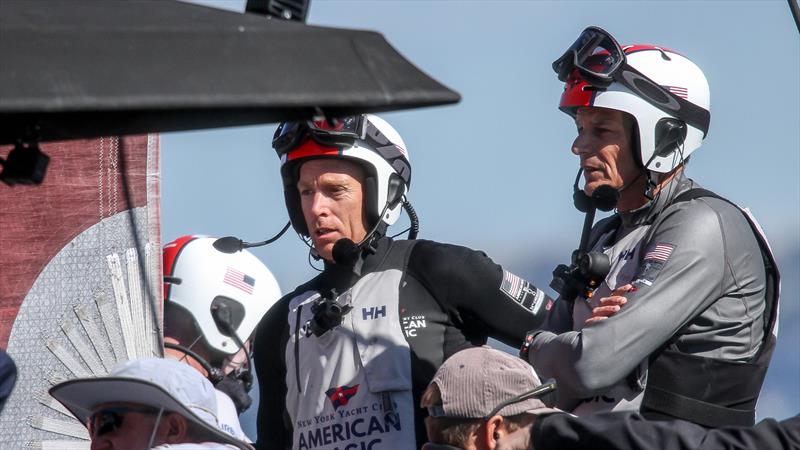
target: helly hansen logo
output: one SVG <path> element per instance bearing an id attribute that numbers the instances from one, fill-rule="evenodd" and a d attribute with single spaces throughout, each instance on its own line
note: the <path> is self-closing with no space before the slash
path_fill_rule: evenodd
<path id="1" fill-rule="evenodd" d="M 618 261 L 622 261 L 629 260 L 633 259 L 635 252 L 635 248 L 631 249 L 627 249 L 621 252 L 618 257 Z"/>
<path id="2" fill-rule="evenodd" d="M 349 399 L 356 395 L 359 387 L 358 384 L 351 387 L 345 385 L 338 387 L 334 387 L 326 391 L 326 394 L 331 401 L 333 406 L 335 410 L 342 406 L 348 405 Z"/>
<path id="3" fill-rule="evenodd" d="M 383 306 L 376 307 L 362 308 L 362 320 L 369 320 L 376 319 L 380 317 L 386 317 L 386 305 L 381 305 Z"/>

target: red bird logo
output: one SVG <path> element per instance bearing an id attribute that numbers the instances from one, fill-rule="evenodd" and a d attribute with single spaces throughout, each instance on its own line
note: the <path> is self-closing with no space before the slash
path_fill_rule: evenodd
<path id="1" fill-rule="evenodd" d="M 330 389 L 326 391 L 326 395 L 328 396 L 331 401 L 333 405 L 335 410 L 341 406 L 348 405 L 349 399 L 356 395 L 358 390 L 359 385 L 358 384 L 351 387 L 347 386 L 335 387 Z"/>

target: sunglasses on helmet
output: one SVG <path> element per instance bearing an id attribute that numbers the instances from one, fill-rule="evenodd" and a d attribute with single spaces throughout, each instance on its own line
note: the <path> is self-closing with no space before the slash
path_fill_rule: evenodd
<path id="1" fill-rule="evenodd" d="M 141 408 L 127 407 L 111 407 L 98 410 L 91 414 L 88 421 L 88 427 L 90 436 L 94 437 L 104 435 L 110 432 L 118 430 L 122 426 L 126 414 L 133 412 L 151 414 L 157 414 L 157 409 L 143 407 Z"/>
<path id="2" fill-rule="evenodd" d="M 350 146 L 358 139 L 364 139 L 366 134 L 367 119 L 365 115 L 348 116 L 348 117 L 310 121 L 283 122 L 279 126 L 273 138 L 272 145 L 279 157 L 284 155 L 298 146 L 307 135 L 321 145 L 333 147 Z"/>
<path id="3" fill-rule="evenodd" d="M 628 64 L 624 50 L 609 33 L 599 27 L 591 26 L 583 31 L 572 45 L 551 65 L 561 81 L 566 82 L 575 69 L 587 83 L 599 89 L 606 89 L 613 82 L 619 82 L 638 96 L 657 108 L 684 121 L 688 124 L 707 133 L 710 121 L 710 112 L 674 94 Z"/>

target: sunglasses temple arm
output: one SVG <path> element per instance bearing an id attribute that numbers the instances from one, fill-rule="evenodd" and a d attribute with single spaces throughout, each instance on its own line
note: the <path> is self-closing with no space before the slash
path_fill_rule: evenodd
<path id="1" fill-rule="evenodd" d="M 164 407 L 160 407 L 157 415 L 149 441 L 148 446 L 148 448 L 152 448 L 153 446 L 157 431 L 164 411 Z"/>
<path id="2" fill-rule="evenodd" d="M 534 397 L 540 397 L 556 390 L 557 384 L 555 380 L 549 380 L 548 382 L 528 392 L 517 397 L 512 398 L 500 404 L 488 415 L 483 420 L 487 420 L 496 414 L 505 407 L 509 405 L 527 400 Z"/>
<path id="3" fill-rule="evenodd" d="M 555 380 L 550 380 L 544 384 L 521 396 L 518 401 L 523 401 L 535 397 L 540 397 L 556 390 L 557 384 Z"/>

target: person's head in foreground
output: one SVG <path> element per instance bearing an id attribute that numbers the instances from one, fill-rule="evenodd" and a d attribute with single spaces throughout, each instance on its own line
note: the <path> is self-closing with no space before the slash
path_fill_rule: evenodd
<path id="1" fill-rule="evenodd" d="M 253 449 L 249 444 L 242 442 L 223 432 L 218 428 L 216 395 L 213 386 L 197 371 L 188 365 L 173 360 L 157 358 L 144 358 L 120 363 L 107 376 L 75 379 L 59 383 L 50 389 L 50 394 L 67 408 L 79 421 L 87 426 L 91 440 L 91 449 L 148 449 L 162 445 L 169 446 L 183 444 L 218 443 L 218 446 L 203 446 L 209 448 Z"/>
<path id="2" fill-rule="evenodd" d="M 554 383 L 542 384 L 531 366 L 519 358 L 488 347 L 475 347 L 458 352 L 445 361 L 436 373 L 421 399 L 421 407 L 428 409 L 429 417 L 425 420 L 429 443 L 425 445 L 425 450 L 445 449 L 449 446 L 466 450 L 494 449 L 499 439 L 516 430 L 531 424 L 538 415 L 559 411 L 545 405 L 539 397 L 555 389 Z"/>

